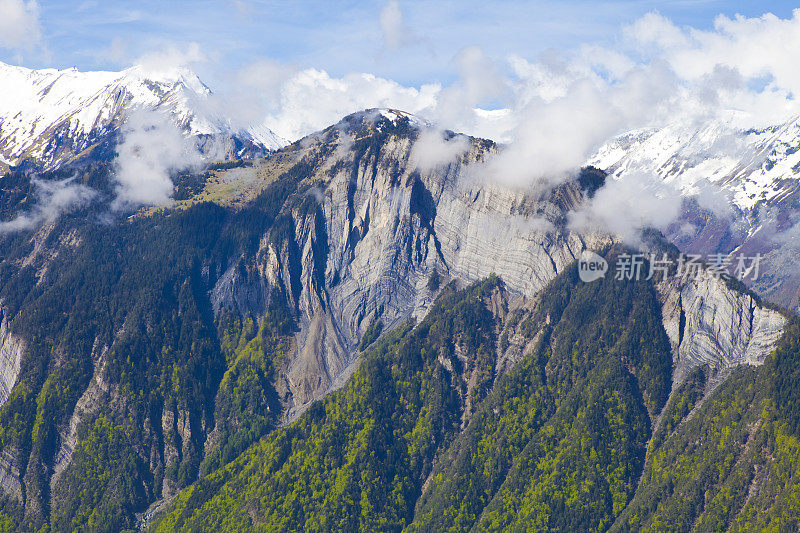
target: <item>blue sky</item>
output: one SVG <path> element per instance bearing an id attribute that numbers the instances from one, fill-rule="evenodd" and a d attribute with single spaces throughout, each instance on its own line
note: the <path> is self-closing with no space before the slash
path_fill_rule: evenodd
<path id="1" fill-rule="evenodd" d="M 618 38 L 621 28 L 651 11 L 657 11 L 678 25 L 710 29 L 717 14 L 758 16 L 767 11 L 788 19 L 794 6 L 787 2 L 760 2 L 697 0 L 681 0 L 648 2 L 633 0 L 568 2 L 503 0 L 494 2 L 468 0 L 436 2 L 413 0 L 399 1 L 408 38 L 398 50 L 386 50 L 378 20 L 385 2 L 331 1 L 207 1 L 166 1 L 38 0 L 38 13 L 41 37 L 37 47 L 0 48 L 0 61 L 32 67 L 77 67 L 82 70 L 124 68 L 141 55 L 173 46 L 183 47 L 195 42 L 210 61 L 198 69 L 213 78 L 228 68 L 235 69 L 264 57 L 302 67 L 320 68 L 337 77 L 350 72 L 368 72 L 411 86 L 434 82 L 449 83 L 455 75 L 452 57 L 465 46 L 479 45 L 488 57 L 501 58 L 513 53 L 532 60 L 548 49 L 573 49 L 586 42 L 609 46 Z"/>

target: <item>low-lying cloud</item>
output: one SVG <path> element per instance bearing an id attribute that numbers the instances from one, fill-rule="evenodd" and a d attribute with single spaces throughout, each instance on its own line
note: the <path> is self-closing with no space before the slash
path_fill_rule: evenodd
<path id="1" fill-rule="evenodd" d="M 202 163 L 202 157 L 194 141 L 183 134 L 168 116 L 160 112 L 141 109 L 128 116 L 121 133 L 122 139 L 118 146 L 114 173 L 117 184 L 116 197 L 111 208 L 118 209 L 143 205 L 160 205 L 168 202 L 173 190 L 172 173 Z"/>
<path id="2" fill-rule="evenodd" d="M 157 75 L 168 73 L 173 73 L 176 69 L 189 67 L 195 64 L 204 62 L 208 59 L 201 49 L 198 43 L 193 42 L 183 46 L 169 45 L 141 56 L 134 62 L 142 67 L 144 71 L 150 74 Z"/>
<path id="3" fill-rule="evenodd" d="M 418 170 L 429 171 L 452 162 L 462 155 L 469 149 L 470 143 L 469 138 L 463 135 L 456 135 L 433 128 L 427 128 L 421 131 L 412 148 L 410 161 Z"/>
<path id="4" fill-rule="evenodd" d="M 89 187 L 75 182 L 74 178 L 58 181 L 48 181 L 36 179 L 32 180 L 36 190 L 37 202 L 29 211 L 20 214 L 11 220 L 0 222 L 0 234 L 31 229 L 35 228 L 45 223 L 53 222 L 62 214 L 81 207 L 87 204 L 97 195 L 96 191 Z"/>
<path id="5" fill-rule="evenodd" d="M 623 179 L 607 179 L 606 184 L 595 193 L 578 211 L 571 213 L 569 223 L 570 227 L 580 232 L 591 233 L 604 230 L 629 243 L 639 243 L 641 229 L 654 228 L 663 230 L 679 216 L 681 207 L 682 193 L 670 185 L 654 176 L 641 173 L 631 173 Z"/>

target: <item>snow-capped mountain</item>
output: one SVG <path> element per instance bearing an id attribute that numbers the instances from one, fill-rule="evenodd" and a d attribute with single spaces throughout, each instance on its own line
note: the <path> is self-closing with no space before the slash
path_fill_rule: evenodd
<path id="1" fill-rule="evenodd" d="M 81 72 L 74 68 L 63 70 L 50 69 L 34 70 L 0 63 L 0 167 L 25 166 L 41 169 L 52 169 L 72 161 L 106 141 L 120 128 L 127 112 L 137 109 L 157 110 L 167 114 L 186 135 L 199 137 L 205 144 L 210 139 L 220 140 L 227 158 L 281 147 L 287 143 L 262 124 L 241 128 L 234 127 L 229 119 L 211 110 L 209 103 L 210 90 L 191 70 L 179 69 L 158 73 L 148 72 L 139 65 L 119 72 Z"/>
<path id="2" fill-rule="evenodd" d="M 735 125 L 735 114 L 728 118 L 696 125 L 673 124 L 660 129 L 648 129 L 629 132 L 606 143 L 588 163 L 619 177 L 638 171 L 656 175 L 687 193 L 697 192 L 697 187 L 707 180 L 726 193 L 734 205 L 743 211 L 750 211 L 757 207 L 775 204 L 797 187 L 800 170 L 800 118 L 796 117 L 784 123 L 760 129 L 744 129 Z"/>

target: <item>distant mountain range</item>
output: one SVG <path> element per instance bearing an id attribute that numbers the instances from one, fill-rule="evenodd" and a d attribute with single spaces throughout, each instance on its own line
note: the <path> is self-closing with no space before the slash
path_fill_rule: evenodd
<path id="1" fill-rule="evenodd" d="M 624 179 L 633 173 L 641 172 L 661 178 L 683 194 L 706 196 L 709 201 L 705 206 L 686 206 L 682 215 L 666 236 L 686 252 L 718 253 L 744 252 L 764 254 L 764 274 L 752 285 L 760 294 L 788 308 L 800 310 L 800 278 L 795 259 L 800 249 L 800 119 L 794 118 L 783 123 L 757 129 L 745 129 L 736 126 L 737 113 L 731 112 L 726 119 L 702 122 L 698 124 L 673 124 L 663 128 L 629 132 L 607 142 L 587 163 L 606 170 L 613 179 Z"/>
<path id="2" fill-rule="evenodd" d="M 116 72 L 81 72 L 75 69 L 59 70 L 52 69 L 34 70 L 0 63 L 0 168 L 18 167 L 42 170 L 51 170 L 63 165 L 91 158 L 104 150 L 113 153 L 114 139 L 129 112 L 139 109 L 160 111 L 168 116 L 186 135 L 199 139 L 201 148 L 212 140 L 222 147 L 224 157 L 254 156 L 287 144 L 264 125 L 256 124 L 245 127 L 235 127 L 228 118 L 212 111 L 208 101 L 212 91 L 193 73 L 185 68 L 162 73 L 151 73 L 139 66 Z"/>
<path id="3" fill-rule="evenodd" d="M 727 195 L 735 206 L 745 212 L 776 204 L 798 189 L 797 177 L 800 173 L 800 118 L 796 117 L 784 123 L 758 129 L 744 129 L 735 126 L 736 113 L 730 112 L 728 118 L 693 125 L 673 124 L 663 128 L 632 131 L 607 142 L 589 162 L 617 176 L 636 171 L 647 172 L 673 183 L 680 189 L 689 191 L 703 181 L 711 182 Z"/>

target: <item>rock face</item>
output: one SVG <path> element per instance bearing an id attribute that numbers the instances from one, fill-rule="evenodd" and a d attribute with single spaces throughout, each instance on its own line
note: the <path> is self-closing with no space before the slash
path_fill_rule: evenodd
<path id="1" fill-rule="evenodd" d="M 2 302 L 0 302 L 0 406 L 2 406 L 8 398 L 19 374 L 22 357 L 25 349 L 25 345 L 22 339 L 15 337 L 10 330 L 9 319 L 6 315 L 2 307 Z"/>
<path id="2" fill-rule="evenodd" d="M 114 385 L 107 383 L 103 376 L 104 367 L 106 363 L 104 356 L 108 351 L 103 348 L 95 366 L 95 370 L 89 385 L 83 393 L 77 403 L 68 424 L 60 433 L 60 447 L 55 456 L 50 481 L 50 490 L 54 492 L 56 486 L 64 471 L 71 461 L 76 446 L 78 442 L 78 425 L 102 408 L 102 406 L 110 402 L 119 402 L 120 398 Z"/>
<path id="3" fill-rule="evenodd" d="M 496 150 L 490 142 L 469 138 L 468 147 L 455 161 L 422 171 L 410 162 L 415 135 L 401 115 L 392 119 L 367 112 L 346 118 L 341 124 L 301 143 L 307 159 L 314 159 L 315 171 L 299 186 L 314 208 L 304 206 L 291 209 L 294 241 L 265 245 L 259 255 L 262 279 L 245 281 L 233 271 L 226 272 L 212 292 L 216 307 L 241 306 L 243 302 L 258 302 L 252 295 L 254 287 L 280 287 L 300 309 L 299 331 L 296 337 L 297 349 L 286 370 L 292 402 L 290 418 L 305 405 L 331 390 L 355 361 L 358 343 L 367 326 L 379 319 L 388 330 L 414 313 L 424 313 L 435 295 L 428 282 L 435 271 L 443 280 L 458 279 L 468 283 L 497 273 L 514 294 L 533 296 L 586 249 L 610 242 L 605 237 L 579 235 L 565 228 L 565 212 L 582 200 L 582 192 L 575 183 L 538 195 L 502 186 L 474 173 L 477 164 Z"/>
<path id="4" fill-rule="evenodd" d="M 391 118 L 367 112 L 350 116 L 335 127 L 303 141 L 300 146 L 315 168 L 298 189 L 315 207 L 291 208 L 294 240 L 262 245 L 258 279 L 245 279 L 231 269 L 221 279 L 213 291 L 215 306 L 242 306 L 244 301 L 261 307 L 271 287 L 283 289 L 300 310 L 299 329 L 286 371 L 289 402 L 288 421 L 307 405 L 345 381 L 356 360 L 358 343 L 367 326 L 379 319 L 388 330 L 406 318 L 423 314 L 435 296 L 428 283 L 434 272 L 445 282 L 451 278 L 469 283 L 497 273 L 511 293 L 530 299 L 588 248 L 597 249 L 612 244 L 609 236 L 579 235 L 565 225 L 567 212 L 581 202 L 584 194 L 574 182 L 539 195 L 495 183 L 482 174 L 480 163 L 497 151 L 491 143 L 469 138 L 468 148 L 455 161 L 432 168 L 418 169 L 413 162 L 415 135 L 405 130 L 402 114 Z M 739 364 L 756 364 L 762 361 L 780 335 L 785 321 L 778 312 L 763 309 L 751 298 L 714 279 L 695 282 L 670 281 L 659 286 L 664 302 L 664 325 L 675 347 L 675 374 L 677 383 L 696 365 L 709 364 L 724 377 L 725 371 Z"/>
<path id="5" fill-rule="evenodd" d="M 20 367 L 25 348 L 23 340 L 13 335 L 9 325 L 10 320 L 6 315 L 0 301 L 0 407 L 4 404 L 8 398 L 12 389 L 16 382 L 20 371 Z M 20 479 L 20 471 L 17 461 L 18 451 L 11 446 L 0 453 L 0 489 L 2 493 L 19 502 L 23 501 L 23 491 Z"/>
<path id="6" fill-rule="evenodd" d="M 673 389 L 677 388 L 695 367 L 708 364 L 712 372 L 713 382 L 718 383 L 725 378 L 731 369 L 741 364 L 760 365 L 771 351 L 782 333 L 787 320 L 780 312 L 760 306 L 750 294 L 743 294 L 730 288 L 723 280 L 710 276 L 686 281 L 669 279 L 656 285 L 663 302 L 662 314 L 663 324 L 672 345 L 674 362 Z"/>

